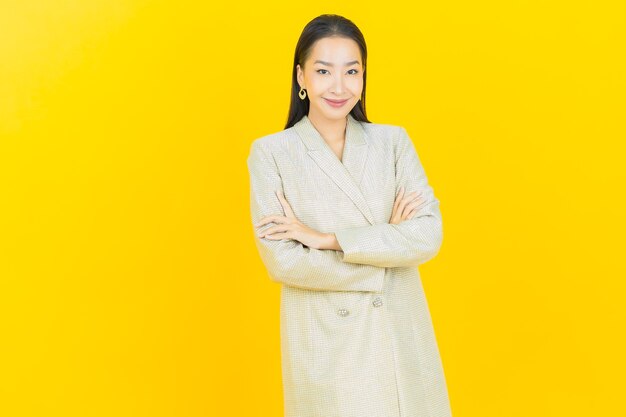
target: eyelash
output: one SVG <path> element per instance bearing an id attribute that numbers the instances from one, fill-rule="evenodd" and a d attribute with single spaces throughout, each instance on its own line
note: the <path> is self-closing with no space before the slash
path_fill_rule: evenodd
<path id="1" fill-rule="evenodd" d="M 357 71 L 354 73 L 350 75 L 356 75 L 358 72 L 359 71 L 355 69 L 352 69 L 348 71 Z M 320 69 L 315 72 L 320 73 L 320 71 L 328 71 L 324 69 Z M 323 75 L 327 75 L 325 74 L 320 74 Z"/>

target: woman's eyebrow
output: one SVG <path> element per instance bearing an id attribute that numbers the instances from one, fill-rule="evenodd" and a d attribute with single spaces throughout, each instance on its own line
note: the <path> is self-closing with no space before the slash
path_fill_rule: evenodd
<path id="1" fill-rule="evenodd" d="M 334 65 L 334 64 L 320 60 L 317 60 L 313 63 L 320 63 L 324 65 L 333 67 Z M 346 61 L 345 66 L 349 66 L 354 64 L 358 64 L 360 62 L 357 60 L 353 61 L 347 62 Z"/>

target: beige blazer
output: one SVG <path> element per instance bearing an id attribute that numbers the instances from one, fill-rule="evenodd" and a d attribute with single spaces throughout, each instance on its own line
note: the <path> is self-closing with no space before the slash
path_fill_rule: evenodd
<path id="1" fill-rule="evenodd" d="M 285 417 L 438 417 L 451 416 L 445 377 L 418 266 L 434 257 L 442 244 L 442 220 L 439 205 L 411 140 L 403 126 L 358 122 L 349 114 L 342 161 L 339 160 L 306 115 L 291 128 L 253 140 L 247 161 L 250 177 L 250 210 L 253 224 L 268 215 L 285 213 L 274 191 L 282 190 L 298 219 L 317 231 L 335 234 L 343 251 L 312 249 L 294 240 L 275 241 L 258 237 L 257 233 L 276 224 L 253 228 L 255 242 L 270 279 L 281 284 L 280 321 Z M 406 193 L 421 191 L 424 203 L 414 217 L 399 224 L 389 224 L 395 197 L 402 185 Z"/>

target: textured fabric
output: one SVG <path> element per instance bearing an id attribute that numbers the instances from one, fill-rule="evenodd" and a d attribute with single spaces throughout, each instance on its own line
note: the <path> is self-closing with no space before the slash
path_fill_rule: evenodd
<path id="1" fill-rule="evenodd" d="M 280 328 L 285 417 L 438 417 L 451 416 L 445 377 L 418 266 L 436 256 L 442 243 L 442 223 L 438 200 L 430 186 L 413 144 L 405 129 L 399 126 L 359 122 L 349 114 L 343 155 L 340 161 L 306 116 L 290 128 L 253 140 L 247 161 L 250 177 L 250 204 L 252 223 L 272 214 L 285 215 L 275 192 L 281 190 L 300 222 L 320 232 L 334 233 L 342 251 L 312 249 L 295 240 L 271 240 L 257 237 L 258 233 L 276 224 L 272 223 L 254 229 L 255 242 L 270 279 L 281 284 Z M 423 202 L 413 218 L 396 225 L 389 224 L 395 197 L 401 186 L 405 186 L 405 195 L 413 191 L 422 192 Z"/>

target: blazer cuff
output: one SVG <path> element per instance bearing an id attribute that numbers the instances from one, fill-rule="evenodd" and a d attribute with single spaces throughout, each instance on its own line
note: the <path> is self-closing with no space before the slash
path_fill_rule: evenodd
<path id="1" fill-rule="evenodd" d="M 333 232 L 337 241 L 341 247 L 341 261 L 349 263 L 361 263 L 358 255 L 362 250 L 359 244 L 362 240 L 359 236 L 358 232 L 356 228 L 344 229 Z"/>

